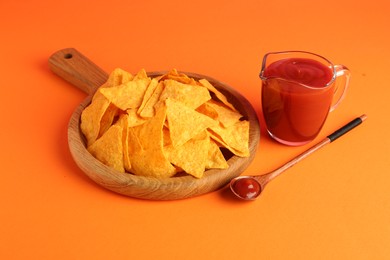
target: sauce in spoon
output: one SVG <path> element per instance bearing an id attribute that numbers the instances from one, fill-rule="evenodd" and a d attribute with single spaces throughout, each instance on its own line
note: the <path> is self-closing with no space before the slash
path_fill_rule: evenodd
<path id="1" fill-rule="evenodd" d="M 231 186 L 234 194 L 239 197 L 248 200 L 252 200 L 256 198 L 261 192 L 261 186 L 255 178 L 241 177 L 243 178 L 237 178 Z"/>

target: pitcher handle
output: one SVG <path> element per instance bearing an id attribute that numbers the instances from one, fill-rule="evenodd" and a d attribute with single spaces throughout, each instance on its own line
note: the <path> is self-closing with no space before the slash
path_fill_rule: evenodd
<path id="1" fill-rule="evenodd" d="M 350 71 L 346 66 L 342 65 L 334 65 L 335 73 L 336 77 L 335 82 L 335 87 L 333 100 L 334 100 L 330 109 L 330 113 L 331 112 L 338 107 L 341 102 L 344 98 L 346 94 L 347 90 L 349 86 L 351 75 Z"/>

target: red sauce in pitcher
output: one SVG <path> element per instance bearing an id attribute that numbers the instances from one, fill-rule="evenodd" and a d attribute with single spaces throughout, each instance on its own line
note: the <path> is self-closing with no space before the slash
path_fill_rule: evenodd
<path id="1" fill-rule="evenodd" d="M 262 95 L 262 100 L 263 112 L 269 133 L 275 138 L 285 143 L 292 145 L 301 145 L 314 139 L 317 135 L 325 121 L 331 105 L 333 96 L 333 86 L 327 86 L 332 81 L 333 73 L 332 69 L 315 60 L 300 58 L 289 58 L 280 60 L 270 64 L 263 72 L 262 77 L 267 79 L 263 80 Z"/>

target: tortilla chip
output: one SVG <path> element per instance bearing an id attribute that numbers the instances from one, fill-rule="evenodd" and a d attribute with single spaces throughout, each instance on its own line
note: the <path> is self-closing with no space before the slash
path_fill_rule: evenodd
<path id="1" fill-rule="evenodd" d="M 215 140 L 215 141 L 231 151 L 233 153 L 238 156 L 244 157 L 248 157 L 250 155 L 249 150 L 249 121 L 239 121 L 235 124 L 229 127 L 223 127 L 220 123 L 218 126 L 214 126 L 210 127 L 209 131 L 211 138 Z"/>
<path id="2" fill-rule="evenodd" d="M 168 160 L 173 164 L 178 167 L 182 169 L 187 173 L 197 178 L 201 178 L 204 174 L 209 148 L 210 143 L 210 139 L 206 131 L 203 131 L 202 133 L 183 144 L 179 146 L 175 146 L 171 145 L 164 147 L 164 152 Z"/>
<path id="3" fill-rule="evenodd" d="M 164 88 L 164 86 L 163 82 L 159 82 L 151 97 L 148 100 L 144 106 L 144 107 L 139 109 L 137 113 L 142 117 L 146 118 L 153 117 L 155 114 L 155 105 L 157 104 L 161 94 Z"/>
<path id="4" fill-rule="evenodd" d="M 210 138 L 210 142 L 207 159 L 205 164 L 205 168 L 208 169 L 227 169 L 229 166 L 220 149 L 218 145 L 211 139 Z"/>
<path id="5" fill-rule="evenodd" d="M 198 85 L 196 81 L 197 80 L 195 80 L 184 73 L 180 73 L 175 69 L 173 69 L 166 74 L 162 76 L 161 80 L 165 80 L 170 79 L 184 84 L 197 85 Z"/>
<path id="6" fill-rule="evenodd" d="M 164 89 L 160 96 L 159 101 L 164 102 L 168 98 L 170 98 L 179 101 L 189 107 L 195 109 L 207 101 L 211 99 L 210 92 L 204 87 L 185 84 L 169 79 L 164 81 Z"/>
<path id="7" fill-rule="evenodd" d="M 96 158 L 101 162 L 106 165 L 111 167 L 120 172 L 125 172 L 123 161 L 123 151 L 122 138 L 123 130 L 120 125 L 113 125 L 108 129 L 102 137 L 95 141 L 92 145 L 88 147 L 88 151 Z"/>
<path id="8" fill-rule="evenodd" d="M 202 79 L 198 81 L 201 85 L 205 87 L 210 91 L 215 94 L 216 97 L 223 103 L 234 111 L 237 111 L 233 105 L 228 101 L 225 95 L 212 85 L 209 81 L 205 79 Z"/>
<path id="9" fill-rule="evenodd" d="M 129 144 L 128 137 L 128 116 L 125 112 L 124 114 L 121 114 L 118 120 L 115 124 L 121 126 L 123 130 L 122 135 L 123 158 L 123 164 L 125 171 L 131 171 L 131 164 L 129 156 L 128 145 Z"/>
<path id="10" fill-rule="evenodd" d="M 100 128 L 98 138 L 100 138 L 109 128 L 113 123 L 115 118 L 118 113 L 118 109 L 115 105 L 111 104 L 110 104 L 106 110 L 104 114 L 101 119 L 100 124 Z"/>
<path id="11" fill-rule="evenodd" d="M 207 101 L 207 102 L 203 104 L 196 109 L 196 111 L 205 115 L 206 115 L 215 120 L 218 120 L 218 113 L 213 107 L 209 105 L 209 101 Z"/>
<path id="12" fill-rule="evenodd" d="M 131 163 L 133 173 L 137 175 L 148 176 L 163 178 L 171 177 L 176 173 L 176 169 L 166 158 L 163 151 L 163 131 L 162 131 L 167 111 L 166 107 L 162 107 L 157 111 L 155 116 L 148 120 L 143 124 L 139 126 L 131 128 L 129 133 L 133 136 L 129 140 L 129 156 Z M 132 144 L 132 139 L 136 139 L 139 141 Z"/>
<path id="13" fill-rule="evenodd" d="M 100 91 L 108 100 L 116 106 L 123 111 L 130 108 L 137 108 L 141 105 L 146 89 L 150 82 L 150 79 L 147 78 L 143 79 L 134 79 L 133 81 L 129 81 L 121 85 L 113 87 L 107 88 L 101 88 Z"/>
<path id="14" fill-rule="evenodd" d="M 146 69 L 142 69 L 134 76 L 133 80 L 148 79 L 150 80 L 150 78 L 148 78 L 148 76 L 145 70 Z"/>
<path id="15" fill-rule="evenodd" d="M 80 126 L 81 130 L 85 137 L 87 142 L 87 147 L 94 143 L 98 137 L 100 132 L 101 120 L 106 111 L 110 104 L 109 100 L 103 95 L 98 90 L 94 96 L 94 101 L 86 107 L 83 111 L 81 115 L 81 122 Z"/>
<path id="16" fill-rule="evenodd" d="M 182 103 L 172 99 L 166 99 L 167 115 L 168 126 L 170 133 L 170 137 L 172 141 L 172 146 L 178 146 L 182 145 L 189 140 L 200 133 L 204 130 L 209 127 L 218 125 L 218 122 L 214 120 L 209 117 L 202 114 L 186 106 Z"/>
<path id="17" fill-rule="evenodd" d="M 222 103 L 217 101 L 211 100 L 207 102 L 207 105 L 213 108 L 214 110 L 218 115 L 217 120 L 225 127 L 229 127 L 233 125 L 239 121 L 242 116 L 241 114 L 235 111 L 234 111 L 227 107 Z"/>
<path id="18" fill-rule="evenodd" d="M 116 68 L 111 72 L 107 81 L 104 85 L 104 87 L 113 87 L 121 85 L 127 82 L 132 80 L 134 76 L 128 72 L 123 70 L 119 68 Z"/>
<path id="19" fill-rule="evenodd" d="M 146 122 L 146 119 L 141 117 L 137 114 L 137 109 L 127 109 L 126 112 L 128 116 L 128 120 L 127 125 L 128 123 L 128 127 L 132 127 L 140 125 Z"/>
<path id="20" fill-rule="evenodd" d="M 142 110 L 143 110 L 150 99 L 153 95 L 159 83 L 159 81 L 155 78 L 153 78 L 149 84 L 147 88 L 143 97 L 142 103 L 138 109 L 138 113 L 141 115 Z M 150 117 L 154 115 L 154 114 L 150 116 Z"/>

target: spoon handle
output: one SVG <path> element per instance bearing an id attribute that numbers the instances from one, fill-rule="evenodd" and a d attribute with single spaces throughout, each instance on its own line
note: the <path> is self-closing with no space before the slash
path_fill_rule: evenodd
<path id="1" fill-rule="evenodd" d="M 49 68 L 56 74 L 77 87 L 86 93 L 90 95 L 94 93 L 98 87 L 105 83 L 108 77 L 108 74 L 86 57 L 75 49 L 73 48 L 67 48 L 56 52 L 50 56 L 49 61 Z"/>
<path id="2" fill-rule="evenodd" d="M 268 182 L 286 170 L 305 158 L 314 152 L 318 150 L 324 146 L 332 142 L 348 132 L 354 128 L 362 123 L 367 117 L 364 113 L 363 115 L 353 120 L 347 124 L 335 131 L 331 134 L 329 135 L 321 141 L 302 153 L 283 165 L 279 168 L 268 174 L 268 178 L 267 178 L 266 182 Z"/>
<path id="3" fill-rule="evenodd" d="M 344 126 L 337 130 L 331 134 L 326 137 L 329 138 L 330 142 L 332 142 L 334 141 L 357 126 L 361 124 L 367 117 L 364 113 L 363 115 L 353 120 Z"/>

